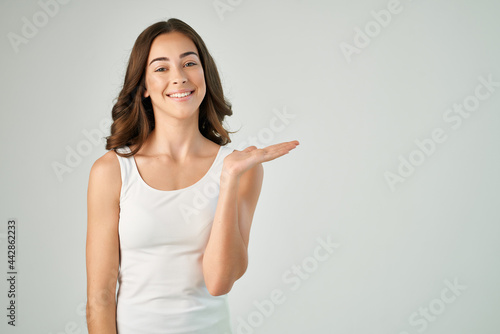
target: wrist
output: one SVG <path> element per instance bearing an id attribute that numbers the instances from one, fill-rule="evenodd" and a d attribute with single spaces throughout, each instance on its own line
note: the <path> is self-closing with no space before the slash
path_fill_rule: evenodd
<path id="1" fill-rule="evenodd" d="M 224 169 L 222 169 L 220 180 L 221 186 L 231 186 L 233 185 L 238 186 L 239 184 L 240 176 L 238 175 L 231 174 L 231 173 Z"/>

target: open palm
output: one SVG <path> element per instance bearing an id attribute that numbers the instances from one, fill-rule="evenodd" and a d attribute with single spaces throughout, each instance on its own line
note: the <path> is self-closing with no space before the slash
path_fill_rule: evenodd
<path id="1" fill-rule="evenodd" d="M 295 148 L 300 143 L 296 140 L 293 141 L 285 142 L 268 146 L 260 149 L 255 146 L 248 147 L 241 151 L 235 150 L 224 159 L 223 168 L 226 172 L 232 176 L 237 177 L 241 176 L 245 172 L 260 163 L 270 161 L 289 153 L 289 151 Z"/>

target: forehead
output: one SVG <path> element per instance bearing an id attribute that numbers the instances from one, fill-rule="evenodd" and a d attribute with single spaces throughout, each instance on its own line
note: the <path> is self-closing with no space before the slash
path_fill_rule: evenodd
<path id="1" fill-rule="evenodd" d="M 168 57 L 169 59 L 173 59 L 177 58 L 181 54 L 187 51 L 193 51 L 198 53 L 196 46 L 190 38 L 179 32 L 169 32 L 171 33 L 162 34 L 156 37 L 153 41 L 150 49 L 149 56 L 149 60 L 150 60 L 156 57 Z"/>

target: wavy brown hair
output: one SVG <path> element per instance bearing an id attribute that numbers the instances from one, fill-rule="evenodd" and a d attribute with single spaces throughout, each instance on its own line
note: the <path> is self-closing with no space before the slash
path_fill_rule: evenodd
<path id="1" fill-rule="evenodd" d="M 199 108 L 199 119 L 198 124 L 201 134 L 208 139 L 223 146 L 231 142 L 228 133 L 235 133 L 226 130 L 222 124 L 224 117 L 232 115 L 232 105 L 224 96 L 221 82 L 216 65 L 203 40 L 193 28 L 181 20 L 172 17 L 167 21 L 160 21 L 146 28 L 138 37 L 131 52 L 122 89 L 117 98 L 112 110 L 111 136 L 106 137 L 106 151 L 124 146 L 137 145 L 137 147 L 129 153 L 116 153 L 123 157 L 129 157 L 137 153 L 155 126 L 153 109 L 150 97 L 144 98 L 147 61 L 152 43 L 155 38 L 162 34 L 173 32 L 180 32 L 193 41 L 199 53 L 206 85 L 206 94 Z"/>

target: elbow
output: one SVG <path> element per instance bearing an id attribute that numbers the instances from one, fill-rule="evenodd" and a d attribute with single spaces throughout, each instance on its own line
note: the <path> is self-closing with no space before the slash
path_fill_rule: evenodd
<path id="1" fill-rule="evenodd" d="M 235 279 L 223 279 L 219 278 L 217 279 L 213 279 L 206 282 L 206 286 L 209 293 L 213 296 L 221 296 L 226 294 L 230 292 L 234 283 Z"/>
<path id="2" fill-rule="evenodd" d="M 230 288 L 228 289 L 208 289 L 208 291 L 211 295 L 215 297 L 222 296 L 228 294 L 231 290 Z"/>
<path id="3" fill-rule="evenodd" d="M 242 277 L 246 271 L 247 267 L 247 263 L 245 261 L 245 265 L 241 267 L 240 271 L 235 274 L 232 278 L 228 278 L 224 279 L 221 277 L 224 275 L 217 275 L 220 276 L 216 279 L 206 281 L 206 286 L 209 293 L 213 296 L 219 296 L 224 295 L 230 292 L 233 286 L 235 281 Z"/>
<path id="4" fill-rule="evenodd" d="M 224 285 L 220 284 L 222 285 L 211 286 L 207 286 L 207 289 L 212 296 L 220 296 L 225 295 L 231 291 L 232 286 Z"/>

